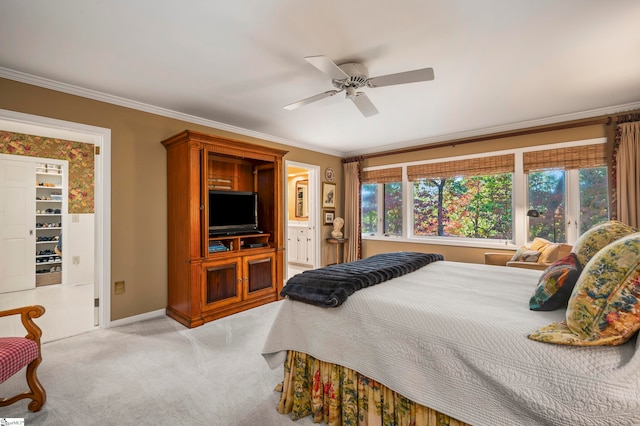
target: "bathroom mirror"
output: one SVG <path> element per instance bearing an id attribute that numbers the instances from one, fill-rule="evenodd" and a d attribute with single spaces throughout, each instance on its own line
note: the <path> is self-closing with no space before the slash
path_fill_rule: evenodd
<path id="1" fill-rule="evenodd" d="M 295 216 L 299 218 L 308 218 L 308 180 L 301 180 L 296 182 Z"/>

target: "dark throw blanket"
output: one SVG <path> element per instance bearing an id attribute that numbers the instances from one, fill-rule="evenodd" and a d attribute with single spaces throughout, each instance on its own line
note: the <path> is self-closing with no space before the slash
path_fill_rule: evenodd
<path id="1" fill-rule="evenodd" d="M 441 254 L 436 254 L 412 252 L 395 252 L 375 255 L 358 261 L 332 265 L 317 269 L 305 271 L 289 279 L 280 294 L 295 300 L 323 307 L 335 307 L 340 305 L 354 292 L 363 288 L 378 284 L 414 271 L 432 262 L 445 259 Z"/>

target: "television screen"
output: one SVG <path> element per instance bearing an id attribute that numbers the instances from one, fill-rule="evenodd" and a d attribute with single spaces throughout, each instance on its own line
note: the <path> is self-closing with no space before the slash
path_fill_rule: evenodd
<path id="1" fill-rule="evenodd" d="M 257 193 L 250 192 L 230 191 L 221 191 L 211 190 L 209 193 L 209 227 L 210 233 L 224 233 L 243 232 L 257 230 L 258 226 L 257 215 Z"/>

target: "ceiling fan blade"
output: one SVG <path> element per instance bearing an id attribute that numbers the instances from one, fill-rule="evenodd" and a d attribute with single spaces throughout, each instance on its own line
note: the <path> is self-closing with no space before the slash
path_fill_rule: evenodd
<path id="1" fill-rule="evenodd" d="M 433 68 L 425 68 L 416 70 L 392 74 L 370 78 L 366 84 L 370 87 L 380 87 L 401 84 L 425 81 L 429 81 L 434 79 L 434 73 Z"/>
<path id="2" fill-rule="evenodd" d="M 289 110 L 296 109 L 300 107 L 320 100 L 334 95 L 340 92 L 336 90 L 330 90 L 308 98 L 287 105 L 282 108 Z"/>
<path id="3" fill-rule="evenodd" d="M 379 112 L 364 92 L 358 92 L 356 95 L 350 98 L 356 106 L 365 117 L 369 117 L 378 114 Z"/>
<path id="4" fill-rule="evenodd" d="M 334 80 L 343 80 L 349 77 L 345 72 L 341 69 L 330 59 L 325 56 L 319 55 L 321 56 L 315 56 L 305 57 L 304 59 L 321 71 L 330 76 Z"/>

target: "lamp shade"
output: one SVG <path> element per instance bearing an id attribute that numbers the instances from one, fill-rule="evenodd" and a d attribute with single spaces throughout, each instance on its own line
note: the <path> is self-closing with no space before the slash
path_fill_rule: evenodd
<path id="1" fill-rule="evenodd" d="M 538 217 L 540 216 L 540 212 L 538 210 L 532 209 L 530 210 L 528 210 L 526 214 L 529 217 Z"/>

